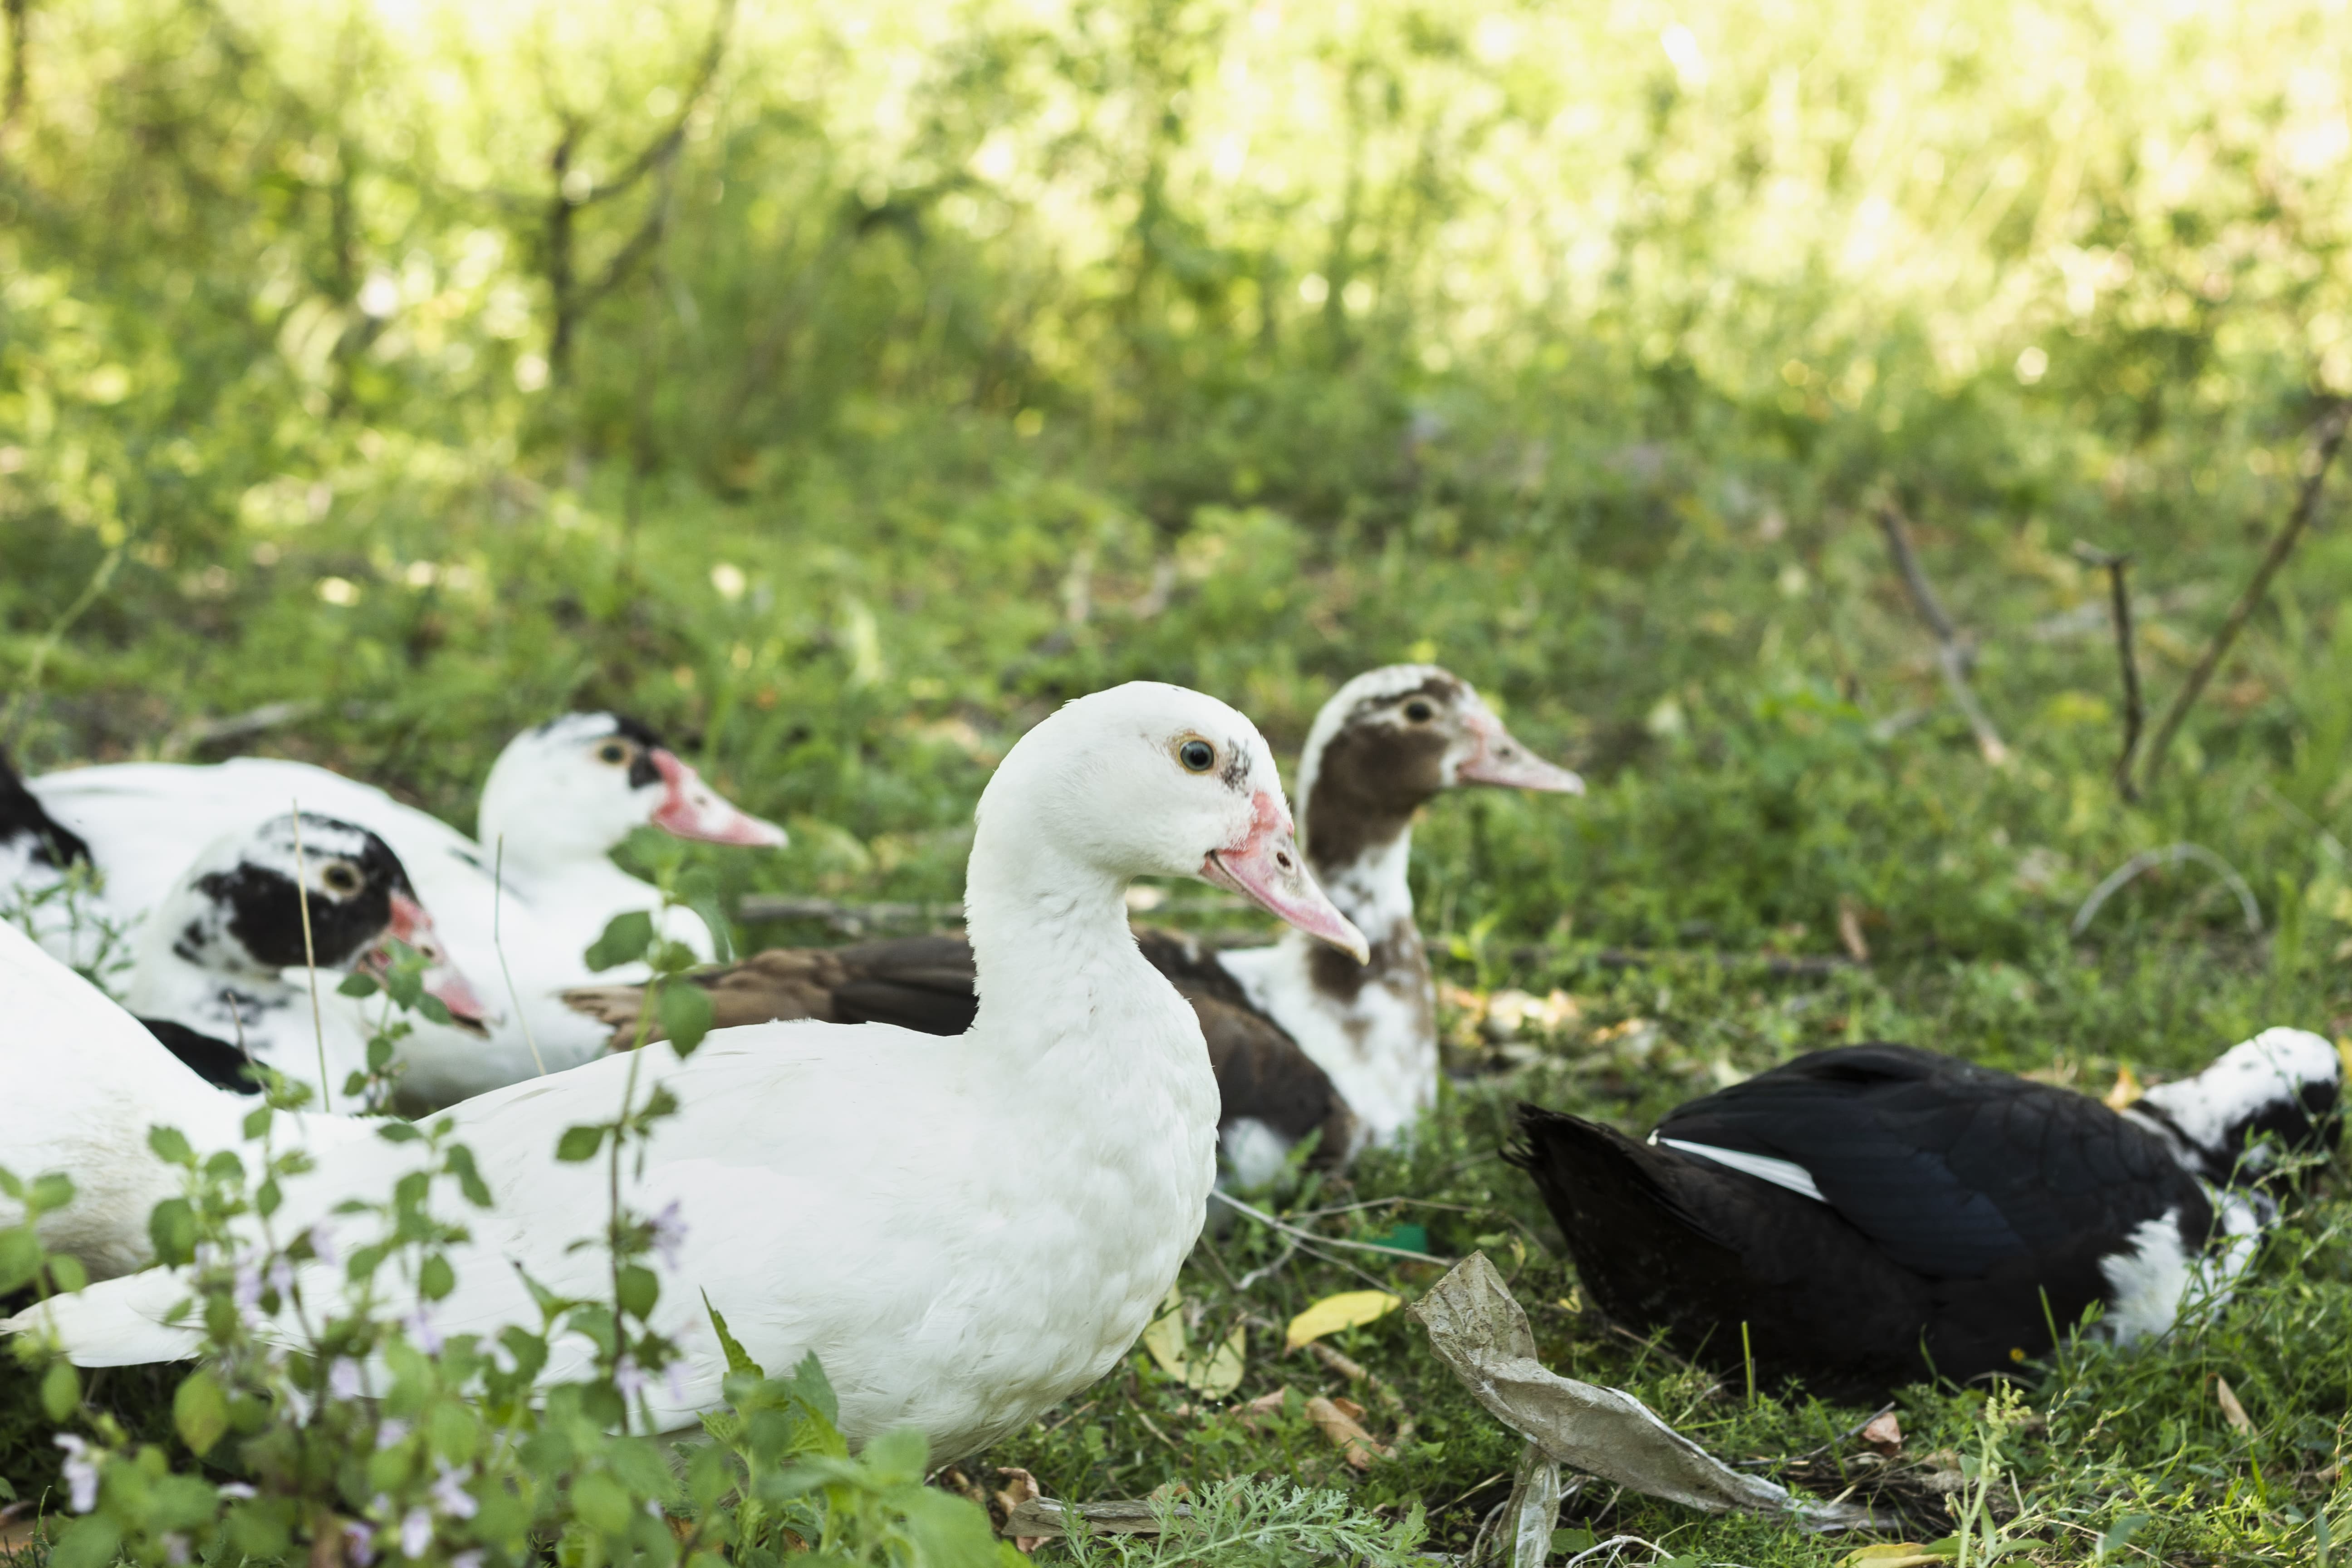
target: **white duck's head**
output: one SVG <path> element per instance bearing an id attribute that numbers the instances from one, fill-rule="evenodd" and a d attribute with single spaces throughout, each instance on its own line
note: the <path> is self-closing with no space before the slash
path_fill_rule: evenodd
<path id="1" fill-rule="evenodd" d="M 1363 958 L 1365 941 L 1318 886 L 1300 852 L 1272 753 L 1253 722 L 1226 704 L 1188 689 L 1154 682 L 1134 682 L 1074 700 L 1017 742 L 982 793 L 974 855 L 974 891 L 979 891 L 985 846 L 1093 872 L 1121 888 L 1133 876 L 1193 876 L 1243 895 L 1299 929 Z"/>
<path id="2" fill-rule="evenodd" d="M 313 960 L 320 970 L 385 975 L 392 964 L 395 942 L 414 949 L 428 961 L 423 989 L 441 1001 L 461 1024 L 478 1026 L 486 1009 L 464 975 L 450 962 L 394 851 L 373 832 L 333 817 L 306 813 L 275 816 L 249 831 L 224 837 L 197 856 L 150 918 L 142 941 L 202 973 L 236 983 L 270 983 Z"/>
<path id="3" fill-rule="evenodd" d="M 477 822 L 483 847 L 516 865 L 549 870 L 604 857 L 635 829 L 649 824 L 683 838 L 735 846 L 780 847 L 788 842 L 783 828 L 751 816 L 720 796 L 642 723 L 614 713 L 571 713 L 519 734 L 500 753 L 484 786 Z"/>

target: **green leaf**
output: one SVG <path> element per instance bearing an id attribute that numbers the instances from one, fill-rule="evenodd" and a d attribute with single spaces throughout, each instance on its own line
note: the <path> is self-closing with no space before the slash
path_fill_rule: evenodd
<path id="1" fill-rule="evenodd" d="M 453 1016 L 446 1004 L 437 997 L 427 993 L 420 995 L 415 1009 L 430 1021 L 437 1025 L 447 1026 L 453 1024 Z"/>
<path id="2" fill-rule="evenodd" d="M 600 1125 L 576 1125 L 567 1129 L 561 1136 L 556 1153 L 560 1161 L 573 1163 L 584 1162 L 595 1156 L 609 1129 Z"/>
<path id="3" fill-rule="evenodd" d="M 469 1148 L 463 1144 L 452 1144 L 445 1153 L 445 1169 L 457 1180 L 463 1195 L 478 1207 L 487 1208 L 492 1206 L 493 1199 L 490 1190 L 479 1173 L 475 1159 Z"/>
<path id="4" fill-rule="evenodd" d="M 635 910 L 614 917 L 596 942 L 586 950 L 585 961 L 591 971 L 601 971 L 642 959 L 654 941 L 654 926 L 650 913 Z"/>
<path id="5" fill-rule="evenodd" d="M 209 1371 L 200 1368 L 183 1381 L 173 1397 L 173 1426 L 191 1451 L 200 1457 L 209 1452 L 228 1427 L 227 1402 L 219 1384 Z"/>
<path id="6" fill-rule="evenodd" d="M 689 1057 L 709 1032 L 713 1018 L 713 1007 L 709 994 L 700 986 L 682 980 L 663 983 L 658 998 L 658 1009 L 663 1029 L 679 1058 Z"/>
<path id="7" fill-rule="evenodd" d="M 608 1535 L 620 1532 L 628 1526 L 634 1509 L 627 1490 L 609 1474 L 593 1470 L 577 1478 L 572 1489 L 572 1503 L 580 1519 L 593 1529 Z"/>
<path id="8" fill-rule="evenodd" d="M 420 1294 L 428 1300 L 436 1300 L 446 1298 L 455 1287 L 455 1271 L 445 1255 L 436 1253 L 425 1258 L 419 1270 L 418 1288 Z"/>
<path id="9" fill-rule="evenodd" d="M 248 1142 L 258 1142 L 268 1135 L 274 1114 L 274 1108 L 265 1103 L 257 1107 L 245 1117 L 242 1126 L 242 1137 Z"/>
<path id="10" fill-rule="evenodd" d="M 61 1425 L 68 1420 L 79 1405 L 81 1396 L 80 1382 L 76 1368 L 68 1362 L 61 1358 L 52 1364 L 43 1375 L 40 1387 L 40 1396 L 43 1407 L 51 1421 Z"/>
<path id="11" fill-rule="evenodd" d="M 765 1371 L 750 1357 L 742 1345 L 732 1335 L 724 1318 L 710 1302 L 706 1290 L 702 1297 L 707 1314 L 724 1352 L 730 1373 L 747 1373 L 764 1379 Z"/>
<path id="12" fill-rule="evenodd" d="M 337 994 L 347 997 L 364 998 L 373 995 L 379 989 L 377 982 L 367 973 L 353 972 L 345 976 L 336 988 Z"/>
<path id="13" fill-rule="evenodd" d="M 73 1521 L 53 1548 L 48 1560 L 53 1568 L 108 1568 L 113 1562 L 121 1545 L 120 1527 L 103 1511 Z"/>
<path id="14" fill-rule="evenodd" d="M 150 1237 L 159 1259 L 164 1263 L 177 1265 L 191 1262 L 199 1233 L 196 1217 L 191 1205 L 184 1198 L 173 1197 L 158 1202 L 151 1212 L 149 1226 Z"/>
<path id="15" fill-rule="evenodd" d="M 649 1318 L 658 1300 L 660 1283 L 651 1270 L 638 1264 L 625 1264 L 616 1270 L 615 1286 L 617 1302 L 624 1312 L 641 1321 Z"/>
<path id="16" fill-rule="evenodd" d="M 58 1289 L 68 1293 L 78 1291 L 85 1288 L 89 1282 L 85 1266 L 75 1257 L 60 1254 L 49 1258 L 49 1272 Z"/>
<path id="17" fill-rule="evenodd" d="M 27 1206 L 37 1214 L 52 1212 L 64 1206 L 70 1202 L 75 1191 L 71 1179 L 62 1173 L 47 1173 L 37 1178 L 31 1184 Z"/>
<path id="18" fill-rule="evenodd" d="M 37 1235 L 28 1224 L 0 1233 L 0 1294 L 15 1291 L 32 1280 L 41 1267 L 43 1249 Z"/>
<path id="19" fill-rule="evenodd" d="M 192 1169 L 195 1163 L 194 1151 L 185 1137 L 175 1129 L 167 1126 L 158 1125 L 151 1128 L 148 1137 L 149 1148 L 159 1159 Z"/>

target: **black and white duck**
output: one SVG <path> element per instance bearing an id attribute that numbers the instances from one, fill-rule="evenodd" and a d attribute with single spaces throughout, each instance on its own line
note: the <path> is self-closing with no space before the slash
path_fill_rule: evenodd
<path id="1" fill-rule="evenodd" d="M 1959 1382 L 2018 1369 L 2098 1308 L 2097 1333 L 2121 1345 L 2166 1332 L 2191 1300 L 2228 1295 L 2277 1212 L 2280 1155 L 2333 1147 L 2344 1066 L 2335 1047 L 2314 1033 L 2276 1027 L 2233 1047 L 2197 1077 L 2155 1088 L 2121 1113 L 2087 1096 L 1904 1046 L 1874 1044 L 1815 1052 L 1675 1110 L 1643 1142 L 1575 1116 L 1523 1105 L 1509 1160 L 1529 1173 L 1562 1233 L 1586 1293 L 1610 1317 L 1717 1368 L 1794 1379 L 1823 1397 L 1874 1402 L 1895 1387 L 1934 1375 Z"/>

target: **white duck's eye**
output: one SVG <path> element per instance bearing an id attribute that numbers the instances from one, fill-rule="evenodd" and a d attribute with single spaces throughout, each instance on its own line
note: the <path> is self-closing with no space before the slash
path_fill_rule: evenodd
<path id="1" fill-rule="evenodd" d="M 618 740 L 606 741 L 596 751 L 597 761 L 617 766 L 628 763 L 631 759 L 631 750 L 627 742 Z"/>
<path id="2" fill-rule="evenodd" d="M 1189 771 L 1195 773 L 1206 773 L 1214 765 L 1216 758 L 1215 749 L 1210 742 L 1197 737 L 1184 741 L 1178 746 L 1176 754 L 1180 763 Z"/>
<path id="3" fill-rule="evenodd" d="M 1432 704 L 1423 700 L 1417 699 L 1404 705 L 1403 712 L 1408 721 L 1414 723 L 1425 723 L 1434 717 L 1435 710 Z"/>
<path id="4" fill-rule="evenodd" d="M 362 881 L 360 872 L 348 862 L 335 861 L 325 864 L 320 872 L 320 882 L 328 891 L 341 896 L 348 896 L 359 890 Z"/>

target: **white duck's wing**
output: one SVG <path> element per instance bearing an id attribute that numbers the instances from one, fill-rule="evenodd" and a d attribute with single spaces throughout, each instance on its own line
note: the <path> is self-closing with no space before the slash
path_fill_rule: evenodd
<path id="1" fill-rule="evenodd" d="M 76 1182 L 74 1201 L 43 1222 L 43 1236 L 53 1248 L 79 1256 L 99 1279 L 136 1267 L 148 1257 L 147 1217 L 154 1203 L 180 1192 L 179 1173 L 152 1156 L 146 1141 L 153 1126 L 179 1129 L 200 1152 L 239 1142 L 243 1118 L 255 1102 L 216 1089 L 174 1058 L 139 1022 L 12 927 L 0 923 L 0 1102 L 13 1109 L 0 1122 L 0 1164 L 24 1179 L 59 1170 Z M 18 1223 L 22 1211 L 0 1198 L 0 1224 Z M 287 1120 L 288 1135 L 309 1137 L 310 1118 Z M 329 1128 L 322 1134 L 330 1142 L 345 1135 Z"/>

